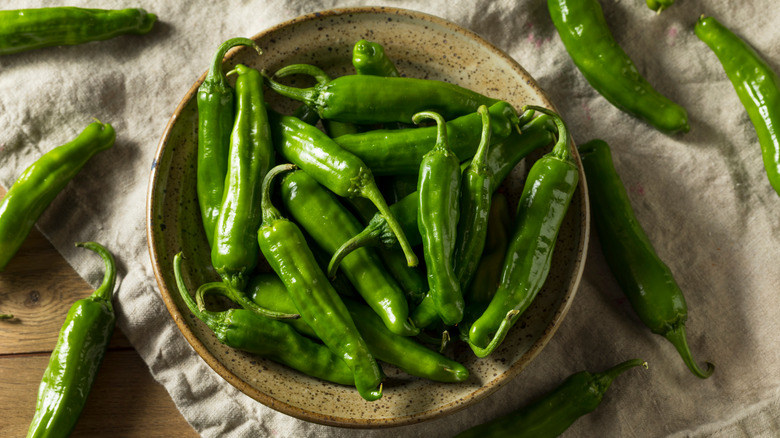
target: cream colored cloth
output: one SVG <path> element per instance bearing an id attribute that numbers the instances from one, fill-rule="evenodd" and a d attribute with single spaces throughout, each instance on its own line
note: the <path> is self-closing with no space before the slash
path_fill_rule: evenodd
<path id="1" fill-rule="evenodd" d="M 471 1 L 395 1 L 385 4 L 435 14 L 476 32 L 512 56 L 531 73 L 562 113 L 578 144 L 597 137 L 608 141 L 640 222 L 683 289 L 690 307 L 689 342 L 698 362 L 712 361 L 718 366 L 712 378 L 701 381 L 688 372 L 669 343 L 640 326 L 602 259 L 597 237 L 593 233 L 584 276 L 568 316 L 548 346 L 515 380 L 480 403 L 441 419 L 391 430 L 347 430 L 307 423 L 276 412 L 243 395 L 214 373 L 193 351 L 179 332 L 160 298 L 150 264 L 145 233 L 145 199 L 152 158 L 169 116 L 188 89 L 207 67 L 214 48 L 228 37 L 249 36 L 296 16 L 328 8 L 369 4 L 361 1 L 247 1 L 239 2 L 140 0 L 132 4 L 76 0 L 67 4 L 86 7 L 142 7 L 159 15 L 159 23 L 150 34 L 73 47 L 47 49 L 0 58 L 0 183 L 8 188 L 21 171 L 43 153 L 75 136 L 94 117 L 113 124 L 118 133 L 115 147 L 94 157 L 39 220 L 38 227 L 82 276 L 97 283 L 102 266 L 95 258 L 73 248 L 72 242 L 89 239 L 102 242 L 114 252 L 119 263 L 121 283 L 117 294 L 119 325 L 190 424 L 204 436 L 445 437 L 518 408 L 581 369 L 599 371 L 623 360 L 640 356 L 649 362 L 650 370 L 628 372 L 615 383 L 597 411 L 580 419 L 565 433 L 565 437 L 767 437 L 780 435 L 780 322 L 780 198 L 768 184 L 754 130 L 714 54 L 692 32 L 699 14 L 713 15 L 752 44 L 780 72 L 780 10 L 775 1 L 680 0 L 658 17 L 639 0 L 600 0 L 613 33 L 641 71 L 658 90 L 689 109 L 692 130 L 686 135 L 666 136 L 614 108 L 595 92 L 573 65 L 551 23 L 544 1 L 517 0 Z M 1 8 L 56 6 L 58 1 L 6 0 Z"/>

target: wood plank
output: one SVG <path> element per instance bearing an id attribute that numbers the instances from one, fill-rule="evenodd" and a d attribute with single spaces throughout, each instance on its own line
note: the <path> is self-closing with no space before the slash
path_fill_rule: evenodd
<path id="1" fill-rule="evenodd" d="M 109 436 L 113 438 L 128 437 L 198 437 L 196 433 L 180 414 L 164 388 L 153 380 L 145 364 L 134 350 L 108 351 L 72 437 L 102 437 Z M 4 388 L 0 393 L 0 408 L 3 412 L 3 419 L 0 423 L 0 437 L 25 436 L 34 413 L 38 387 L 50 355 L 34 354 L 35 355 L 0 356 L 0 384 Z"/>

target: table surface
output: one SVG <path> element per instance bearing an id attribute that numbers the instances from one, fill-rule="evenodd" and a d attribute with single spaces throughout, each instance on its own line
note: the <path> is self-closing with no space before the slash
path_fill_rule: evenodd
<path id="1" fill-rule="evenodd" d="M 34 229 L 14 258 L 0 275 L 0 313 L 12 313 L 15 319 L 0 321 L 0 400 L 0 409 L 3 413 L 0 423 L 0 437 L 16 437 L 25 435 L 34 414 L 38 388 L 66 314 L 73 302 L 92 293 L 92 289 L 70 266 L 41 233 Z M 86 404 L 72 437 L 136 437 L 188 437 L 197 435 L 178 411 L 167 391 L 153 379 L 148 368 L 120 330 L 116 329 Z M 6 191 L 0 186 L 0 199 Z"/>

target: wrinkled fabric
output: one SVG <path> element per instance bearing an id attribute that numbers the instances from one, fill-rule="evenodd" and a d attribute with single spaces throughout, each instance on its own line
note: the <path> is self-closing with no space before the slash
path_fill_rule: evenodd
<path id="1" fill-rule="evenodd" d="M 691 132 L 668 137 L 613 107 L 587 83 L 566 53 L 550 19 L 544 1 L 391 1 L 384 4 L 441 16 L 483 36 L 517 61 L 532 75 L 561 112 L 578 144 L 599 137 L 611 144 L 615 162 L 639 219 L 661 258 L 667 262 L 686 295 L 690 311 L 687 336 L 697 362 L 712 361 L 717 367 L 713 377 L 702 381 L 688 372 L 671 344 L 646 330 L 634 315 L 605 264 L 596 233 L 592 233 L 584 275 L 570 311 L 552 340 L 532 363 L 510 383 L 482 401 L 446 417 L 421 424 L 386 430 L 347 430 L 304 422 L 274 411 L 240 393 L 210 369 L 182 337 L 160 298 L 149 258 L 145 230 L 145 204 L 151 162 L 168 119 L 190 86 L 207 68 L 214 49 L 228 37 L 252 35 L 296 16 L 335 7 L 369 5 L 362 1 L 244 1 L 231 3 L 205 1 L 141 0 L 133 4 L 160 16 L 151 34 L 70 47 L 52 48 L 0 57 L 0 184 L 7 188 L 38 156 L 76 136 L 94 117 L 112 124 L 118 133 L 115 147 L 94 157 L 45 212 L 37 226 L 81 276 L 96 285 L 100 282 L 102 266 L 94 257 L 73 247 L 73 241 L 98 240 L 116 254 L 121 282 L 116 295 L 119 326 L 194 429 L 204 436 L 445 437 L 523 406 L 580 369 L 599 371 L 628 358 L 644 358 L 650 369 L 627 372 L 615 382 L 598 410 L 574 423 L 564 437 L 768 437 L 780 434 L 780 355 L 777 311 L 780 307 L 780 198 L 768 184 L 755 131 L 715 55 L 692 32 L 700 14 L 712 15 L 751 44 L 780 72 L 780 10 L 773 1 L 681 0 L 658 16 L 640 0 L 600 0 L 616 39 L 652 85 L 689 111 Z M 3 9 L 60 5 L 57 1 L 7 0 Z M 113 7 L 97 1 L 73 0 L 68 5 L 87 7 Z"/>

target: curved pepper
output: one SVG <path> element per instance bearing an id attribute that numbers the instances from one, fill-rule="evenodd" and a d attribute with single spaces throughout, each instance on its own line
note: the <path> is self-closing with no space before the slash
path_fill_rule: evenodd
<path id="1" fill-rule="evenodd" d="M 222 71 L 222 61 L 228 50 L 239 45 L 252 46 L 259 54 L 261 51 L 254 41 L 246 38 L 232 38 L 221 44 L 213 56 L 212 65 L 197 91 L 198 126 L 197 179 L 196 185 L 204 230 L 210 246 L 213 241 L 213 236 L 222 203 L 230 143 L 230 137 L 234 122 L 234 111 L 235 93 Z"/>
<path id="2" fill-rule="evenodd" d="M 422 120 L 430 118 L 436 121 L 439 132 L 436 144 L 424 157 L 420 167 L 418 186 L 419 201 L 418 210 L 418 226 L 422 240 L 430 295 L 437 313 L 443 322 L 448 325 L 454 325 L 462 320 L 464 304 L 459 281 L 455 274 L 453 257 L 459 217 L 459 206 L 461 175 L 459 158 L 451 152 L 446 140 L 446 126 L 443 117 L 433 112 L 422 112 L 414 115 L 413 121 L 419 124 Z"/>
<path id="3" fill-rule="evenodd" d="M 332 382 L 347 385 L 354 385 L 353 373 L 343 360 L 323 345 L 301 335 L 291 326 L 283 322 L 266 318 L 244 309 L 231 309 L 221 312 L 213 312 L 205 309 L 203 298 L 211 290 L 203 286 L 198 289 L 194 300 L 187 289 L 181 273 L 182 256 L 179 252 L 174 258 L 173 263 L 176 281 L 182 299 L 194 316 L 208 326 L 220 342 L 229 347 L 266 357 L 308 375 Z M 302 320 L 291 320 L 298 324 L 303 324 Z"/>
<path id="4" fill-rule="evenodd" d="M 263 99 L 262 80 L 257 70 L 238 64 L 234 70 L 239 74 L 236 83 L 237 105 L 235 121 L 230 137 L 230 146 L 225 186 L 219 214 L 214 232 L 211 256 L 212 265 L 226 284 L 235 289 L 243 290 L 253 269 L 257 266 L 259 254 L 256 234 L 261 222 L 260 199 L 263 178 L 272 165 L 275 157 L 266 107 Z"/>
<path id="5" fill-rule="evenodd" d="M 605 258 L 618 283 L 642 322 L 653 332 L 667 338 L 675 347 L 692 373 L 701 378 L 709 377 L 714 372 L 714 366 L 708 362 L 706 370 L 702 370 L 693 360 L 685 335 L 685 324 L 688 314 L 686 301 L 668 266 L 658 256 L 632 210 L 629 197 L 614 167 L 608 145 L 600 140 L 594 140 L 579 147 L 588 185 L 593 218 Z"/>
<path id="6" fill-rule="evenodd" d="M 97 121 L 90 124 L 73 140 L 49 151 L 23 171 L 0 202 L 0 272 L 2 272 L 25 240 L 40 216 L 62 190 L 76 175 L 92 156 L 113 146 L 116 134 L 112 126 Z"/>
<path id="7" fill-rule="evenodd" d="M 309 125 L 294 117 L 281 115 L 270 111 L 274 145 L 278 152 L 288 160 L 297 165 L 317 181 L 339 196 L 348 198 L 353 197 L 361 197 L 369 199 L 377 208 L 392 230 L 405 254 L 409 266 L 417 266 L 418 260 L 402 228 L 389 208 L 376 183 L 372 172 L 360 158 L 342 148 L 316 127 Z"/>
<path id="8" fill-rule="evenodd" d="M 638 71 L 634 63 L 616 42 L 608 27 L 598 0 L 547 0 L 549 13 L 567 51 L 575 64 L 593 88 L 619 109 L 644 120 L 661 131 L 668 133 L 685 132 L 690 130 L 686 110 L 659 93 Z"/>
<path id="9" fill-rule="evenodd" d="M 270 170 L 263 183 L 262 211 L 263 222 L 258 233 L 258 241 L 263 254 L 270 265 L 284 283 L 294 302 L 301 316 L 312 328 L 317 335 L 329 349 L 344 360 L 353 372 L 356 387 L 361 396 L 370 402 L 381 398 L 383 374 L 356 327 L 348 311 L 338 293 L 332 286 L 320 268 L 301 231 L 294 223 L 288 220 L 273 206 L 270 194 L 271 182 L 277 174 L 294 169 L 295 165 L 280 165 Z"/>
<path id="10" fill-rule="evenodd" d="M 478 357 L 486 357 L 502 342 L 509 330 L 533 301 L 546 280 L 550 267 L 553 252 L 560 227 L 576 188 L 579 177 L 577 164 L 572 156 L 571 145 L 567 128 L 561 118 L 551 111 L 540 107 L 530 107 L 536 110 L 551 115 L 554 119 L 558 128 L 558 140 L 552 151 L 535 162 L 529 171 L 518 205 L 513 233 L 502 270 L 501 283 L 485 312 L 472 324 L 469 334 L 469 345 Z"/>
<path id="11" fill-rule="evenodd" d="M 757 134 L 762 151 L 762 157 L 769 181 L 776 192 L 780 195 L 780 109 L 780 78 L 755 50 L 712 17 L 701 17 L 695 27 L 695 34 L 711 48 L 720 61 L 748 114 Z"/>
<path id="12" fill-rule="evenodd" d="M 360 223 L 338 200 L 335 196 L 302 170 L 287 173 L 281 181 L 282 200 L 289 214 L 326 253 L 330 254 L 353 235 L 360 231 Z M 397 334 L 405 336 L 414 336 L 420 331 L 409 323 L 408 313 L 409 306 L 403 291 L 386 270 L 376 253 L 366 247 L 349 255 L 341 265 L 341 270 L 370 307 L 379 315 L 388 329 Z"/>
<path id="13" fill-rule="evenodd" d="M 413 114 L 423 111 L 436 111 L 448 120 L 473 112 L 481 105 L 493 105 L 498 101 L 462 87 L 443 81 L 402 77 L 386 77 L 367 75 L 348 75 L 329 80 L 320 80 L 316 86 L 304 90 L 281 84 L 264 75 L 269 88 L 282 95 L 302 102 L 316 110 L 322 119 L 326 119 L 361 124 L 393 122 L 411 123 Z"/>
<path id="14" fill-rule="evenodd" d="M 551 438 L 558 437 L 572 425 L 576 420 L 598 408 L 606 392 L 616 377 L 627 370 L 641 365 L 647 368 L 647 363 L 637 359 L 621 363 L 606 371 L 592 374 L 586 371 L 581 371 L 570 376 L 556 388 L 530 404 L 518 410 L 462 432 L 455 438 L 501 438 L 509 436 L 516 438 Z"/>
<path id="15" fill-rule="evenodd" d="M 492 143 L 489 149 L 487 160 L 489 171 L 493 176 L 491 180 L 491 192 L 495 192 L 503 181 L 523 158 L 535 149 L 549 144 L 554 138 L 550 131 L 551 127 L 550 117 L 543 114 L 522 127 L 522 133 L 515 131 L 507 137 Z M 364 230 L 345 243 L 334 254 L 331 260 L 329 270 L 338 265 L 340 259 L 356 249 L 365 246 L 383 246 L 391 249 L 398 244 L 386 221 L 382 215 L 377 214 L 369 222 Z M 394 214 L 408 239 L 411 245 L 417 245 L 421 243 L 420 233 L 417 228 L 417 219 L 419 195 L 416 191 L 389 207 L 390 211 Z"/>
<path id="16" fill-rule="evenodd" d="M 76 245 L 93 251 L 100 255 L 105 264 L 105 273 L 102 283 L 89 297 L 76 301 L 69 310 L 39 387 L 35 414 L 27 434 L 27 438 L 36 437 L 67 436 L 73 430 L 82 411 L 104 356 L 115 326 L 115 317 L 112 300 L 116 277 L 115 261 L 111 253 L 98 243 L 92 242 L 76 243 Z"/>
<path id="17" fill-rule="evenodd" d="M 152 28 L 158 17 L 139 8 L 131 8 L 118 10 L 106 9 L 90 9 L 74 7 L 51 7 L 46 8 L 11 10 L 0 11 L 0 55 L 11 54 L 50 46 L 75 45 L 93 41 L 105 40 L 126 34 L 147 34 Z"/>

